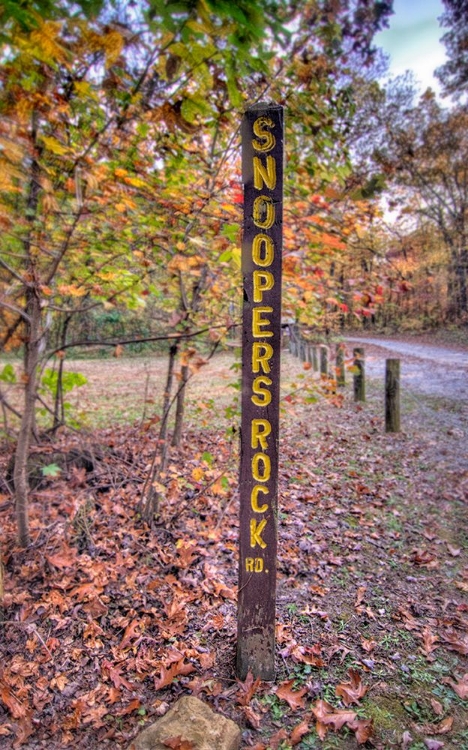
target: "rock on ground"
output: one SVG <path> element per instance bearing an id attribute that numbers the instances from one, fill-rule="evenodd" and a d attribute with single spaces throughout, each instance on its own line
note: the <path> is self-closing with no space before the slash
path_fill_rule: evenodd
<path id="1" fill-rule="evenodd" d="M 192 696 L 184 696 L 160 719 L 144 730 L 133 740 L 128 750 L 166 750 L 180 747 L 186 750 L 239 750 L 241 738 L 240 728 L 231 720 L 215 712 L 207 705 L 200 700 Z"/>

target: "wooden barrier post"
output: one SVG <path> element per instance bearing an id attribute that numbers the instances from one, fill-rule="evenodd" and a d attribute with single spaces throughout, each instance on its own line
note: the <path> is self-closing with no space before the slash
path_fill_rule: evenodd
<path id="1" fill-rule="evenodd" d="M 336 379 L 338 387 L 345 387 L 346 383 L 345 368 L 345 345 L 341 343 L 336 346 Z"/>
<path id="2" fill-rule="evenodd" d="M 319 368 L 318 363 L 317 346 L 313 344 L 312 349 L 312 357 L 313 371 L 317 373 Z"/>
<path id="3" fill-rule="evenodd" d="M 386 359 L 385 384 L 385 428 L 386 432 L 400 432 L 400 359 Z"/>
<path id="4" fill-rule="evenodd" d="M 320 374 L 324 377 L 328 377 L 329 373 L 329 366 L 328 347 L 324 345 L 320 345 Z"/>
<path id="5" fill-rule="evenodd" d="M 358 347 L 353 349 L 353 366 L 354 374 L 353 378 L 354 396 L 354 400 L 362 402 L 366 401 L 365 390 L 365 354 L 363 348 Z"/>
<path id="6" fill-rule="evenodd" d="M 237 656 L 236 669 L 238 677 L 243 680 L 250 670 L 254 677 L 266 680 L 274 680 L 276 585 L 278 453 L 281 319 L 282 210 L 283 192 L 283 108 L 277 105 L 257 104 L 246 111 L 242 124 L 242 168 L 244 188 L 244 224 L 242 254 L 242 267 L 244 292 L 243 321 L 241 452 L 240 467 L 240 534 Z"/>

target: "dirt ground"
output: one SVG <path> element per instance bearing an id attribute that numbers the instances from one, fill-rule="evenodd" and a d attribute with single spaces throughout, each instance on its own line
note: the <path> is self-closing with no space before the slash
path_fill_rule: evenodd
<path id="1" fill-rule="evenodd" d="M 23 552 L 16 547 L 13 507 L 6 493 L 0 499 L 6 591 L 1 635 L 0 748 L 91 749 L 109 747 L 125 750 L 137 732 L 167 710 L 183 694 L 194 694 L 237 722 L 242 729 L 242 750 L 350 750 L 362 745 L 383 750 L 466 750 L 468 746 L 468 505 L 467 402 L 457 389 L 427 394 L 408 375 L 410 365 L 431 380 L 438 363 L 419 350 L 408 353 L 366 340 L 367 398 L 365 404 L 353 401 L 350 372 L 343 393 L 324 383 L 286 352 L 282 394 L 276 679 L 274 683 L 238 682 L 235 673 L 238 507 L 237 484 L 238 438 L 227 430 L 238 420 L 232 403 L 233 355 L 223 354 L 206 366 L 190 391 L 187 428 L 181 448 L 171 452 L 160 519 L 151 531 L 140 520 L 136 507 L 155 444 L 158 395 L 164 375 L 164 363 L 121 360 L 104 363 L 73 363 L 91 382 L 73 395 L 83 412 L 90 412 L 88 432 L 60 434 L 51 450 L 99 446 L 99 464 L 91 472 L 71 471 L 69 476 L 49 477 L 34 493 L 31 504 L 32 548 Z M 384 433 L 383 362 L 389 354 L 402 357 L 402 430 L 397 434 Z M 466 388 L 466 365 L 457 361 L 439 370 L 455 369 L 462 388 Z M 348 341 L 348 361 L 356 342 Z"/>

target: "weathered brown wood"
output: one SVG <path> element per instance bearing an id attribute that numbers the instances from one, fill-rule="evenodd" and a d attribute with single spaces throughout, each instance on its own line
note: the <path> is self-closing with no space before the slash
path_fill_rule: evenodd
<path id="1" fill-rule="evenodd" d="M 400 359 L 386 359 L 385 384 L 385 426 L 386 432 L 400 432 Z"/>
<path id="2" fill-rule="evenodd" d="M 272 681 L 275 676 L 274 652 L 275 648 L 278 453 L 281 322 L 282 203 L 283 193 L 283 107 L 275 105 L 259 104 L 247 109 L 242 122 L 242 165 L 244 188 L 244 221 L 242 263 L 244 297 L 243 310 L 242 400 L 240 477 L 240 535 L 237 657 L 236 670 L 239 678 L 244 680 L 250 670 L 255 678 Z M 292 330 L 291 345 L 295 338 Z"/>
<path id="3" fill-rule="evenodd" d="M 320 345 L 320 374 L 324 377 L 328 377 L 329 373 L 329 356 L 328 347 L 324 345 Z"/>
<path id="4" fill-rule="evenodd" d="M 301 337 L 299 344 L 299 357 L 302 362 L 306 362 L 306 342 Z"/>
<path id="5" fill-rule="evenodd" d="M 358 347 L 353 349 L 353 380 L 354 400 L 357 402 L 363 402 L 366 400 L 365 387 L 365 353 L 363 348 Z"/>
<path id="6" fill-rule="evenodd" d="M 313 344 L 312 349 L 312 357 L 313 371 L 317 373 L 319 368 L 318 361 L 317 346 Z"/>
<path id="7" fill-rule="evenodd" d="M 345 349 L 344 344 L 341 343 L 336 346 L 336 381 L 338 387 L 345 387 L 346 383 L 345 366 Z"/>

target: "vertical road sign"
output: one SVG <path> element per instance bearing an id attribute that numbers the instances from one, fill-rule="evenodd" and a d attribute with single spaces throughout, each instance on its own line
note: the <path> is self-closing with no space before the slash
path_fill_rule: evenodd
<path id="1" fill-rule="evenodd" d="M 283 169 L 283 108 L 279 105 L 262 103 L 247 109 L 242 122 L 242 171 L 244 187 L 244 217 L 242 259 L 243 288 L 242 379 L 242 408 L 240 474 L 240 539 L 237 658 L 237 675 L 243 680 L 250 670 L 255 678 L 274 680 L 277 531 L 278 445 L 281 328 L 281 288 Z"/>

